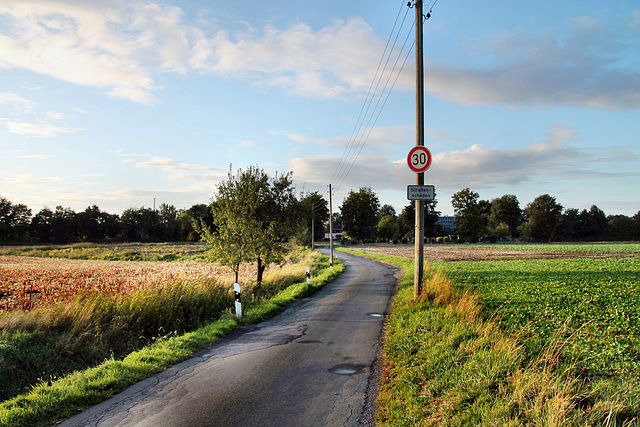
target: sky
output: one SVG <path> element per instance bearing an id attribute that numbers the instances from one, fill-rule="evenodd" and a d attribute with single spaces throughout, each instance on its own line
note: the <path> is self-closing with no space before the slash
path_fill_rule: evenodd
<path id="1" fill-rule="evenodd" d="M 93 204 L 109 214 L 164 203 L 183 209 L 213 200 L 217 184 L 239 169 L 257 165 L 273 176 L 291 171 L 298 194 L 316 191 L 328 198 L 328 185 L 332 184 L 334 212 L 350 191 L 370 186 L 382 204 L 392 204 L 398 213 L 408 204 L 406 185 L 415 184 L 415 174 L 407 166 L 407 153 L 416 145 L 414 13 L 405 0 L 353 0 L 232 2 L 217 0 L 0 0 L 0 196 L 28 206 L 34 214 L 44 207 L 66 206 L 78 212 Z M 437 210 L 452 215 L 451 196 L 467 186 L 485 200 L 515 194 L 523 208 L 541 194 L 549 194 L 566 208 L 586 209 L 595 204 L 607 214 L 634 215 L 640 208 L 640 5 L 637 1 L 541 0 L 537 2 L 434 0 L 425 3 L 424 44 L 425 143 L 433 158 L 424 183 L 436 186 Z"/>

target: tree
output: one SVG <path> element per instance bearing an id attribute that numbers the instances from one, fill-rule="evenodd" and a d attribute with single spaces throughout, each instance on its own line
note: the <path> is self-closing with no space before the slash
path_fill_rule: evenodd
<path id="1" fill-rule="evenodd" d="M 179 240 L 181 236 L 181 224 L 178 217 L 179 213 L 175 206 L 162 203 L 159 207 L 157 213 L 157 223 L 154 232 L 155 237 L 160 241 L 166 242 Z"/>
<path id="2" fill-rule="evenodd" d="M 517 230 L 522 222 L 522 213 L 517 196 L 508 194 L 498 198 L 491 200 L 491 207 L 489 217 L 489 225 L 495 229 L 501 224 L 506 224 L 508 227 L 511 238 L 517 236 Z"/>
<path id="3" fill-rule="evenodd" d="M 388 204 L 384 204 L 380 209 L 378 213 L 379 220 L 386 216 L 389 216 L 396 217 L 396 212 L 394 207 Z"/>
<path id="4" fill-rule="evenodd" d="M 580 234 L 583 240 L 601 240 L 606 235 L 608 222 L 605 213 L 593 204 L 588 212 L 585 208 L 580 214 L 581 230 Z"/>
<path id="5" fill-rule="evenodd" d="M 470 190 L 469 188 L 465 188 L 452 196 L 452 203 L 454 210 L 454 218 L 456 222 L 456 232 L 463 240 L 477 240 L 485 234 L 485 221 L 481 211 L 481 207 L 478 202 L 479 194 Z"/>
<path id="6" fill-rule="evenodd" d="M 526 206 L 524 213 L 528 217 L 529 231 L 532 238 L 538 241 L 549 242 L 553 237 L 560 220 L 562 214 L 563 206 L 557 203 L 555 198 L 547 194 L 539 196 Z"/>
<path id="7" fill-rule="evenodd" d="M 437 199 L 430 201 L 423 201 L 423 207 L 424 211 L 423 220 L 424 237 L 435 237 L 439 235 L 442 230 L 438 223 L 440 214 L 440 212 L 435 209 L 438 203 Z M 398 219 L 399 232 L 401 237 L 408 240 L 414 239 L 415 235 L 415 202 L 411 202 L 405 207 L 404 207 Z"/>
<path id="8" fill-rule="evenodd" d="M 387 215 L 382 217 L 378 223 L 377 228 L 377 234 L 378 238 L 384 241 L 391 241 L 397 239 L 399 235 L 398 219 L 395 216 Z"/>
<path id="9" fill-rule="evenodd" d="M 26 207 L 28 206 L 21 204 L 14 204 L 6 198 L 0 196 L 0 241 L 15 241 L 24 240 L 27 238 L 31 219 L 31 210 Z"/>
<path id="10" fill-rule="evenodd" d="M 309 224 L 313 220 L 314 237 L 313 237 L 314 241 L 321 240 L 324 238 L 325 225 L 329 219 L 329 211 L 328 202 L 320 193 L 316 192 L 309 193 L 300 199 L 301 206 L 303 210 L 303 216 L 307 219 Z"/>
<path id="11" fill-rule="evenodd" d="M 199 224 L 202 223 L 210 230 L 213 226 L 213 218 L 210 207 L 205 204 L 196 204 L 185 211 L 181 212 L 178 219 L 179 219 L 181 226 L 181 239 L 184 241 L 198 241 L 201 237 L 197 230 Z"/>
<path id="12" fill-rule="evenodd" d="M 150 208 L 131 208 L 124 210 L 120 218 L 121 228 L 121 237 L 123 241 L 134 242 L 145 242 L 157 240 L 155 229 L 158 222 L 158 216 L 156 212 Z"/>
<path id="13" fill-rule="evenodd" d="M 351 190 L 347 197 L 343 202 L 340 208 L 344 233 L 349 237 L 361 243 L 365 240 L 371 240 L 375 237 L 376 229 L 378 222 L 378 213 L 380 209 L 380 205 L 377 195 L 368 187 L 363 187 L 357 192 Z"/>
<path id="14" fill-rule="evenodd" d="M 257 261 L 257 284 L 261 284 L 266 265 L 282 260 L 286 252 L 285 244 L 287 240 L 300 224 L 302 211 L 299 203 L 295 196 L 291 172 L 272 179 L 262 170 L 256 167 L 250 167 L 245 170 L 240 169 L 235 176 L 229 173 L 228 180 L 220 183 L 217 188 L 216 200 L 211 204 L 214 229 L 200 225 L 200 230 L 204 239 L 210 247 L 214 260 L 231 268 L 236 274 L 236 282 L 241 263 Z"/>
<path id="15" fill-rule="evenodd" d="M 49 243 L 53 242 L 53 223 L 52 225 L 53 211 L 45 206 L 37 213 L 32 217 L 30 228 L 31 235 L 41 242 L 45 242 Z"/>

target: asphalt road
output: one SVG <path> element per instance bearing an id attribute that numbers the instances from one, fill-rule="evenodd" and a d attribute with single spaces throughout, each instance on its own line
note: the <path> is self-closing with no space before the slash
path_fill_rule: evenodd
<path id="1" fill-rule="evenodd" d="M 257 325 L 244 328 L 220 340 L 216 344 L 168 370 L 128 388 L 112 398 L 64 422 L 63 426 L 294 426 L 344 426 L 373 425 L 374 401 L 377 396 L 376 369 L 384 318 L 397 282 L 393 267 L 338 251 L 337 256 L 348 266 L 342 275 L 313 296 L 299 301 L 275 318 Z"/>

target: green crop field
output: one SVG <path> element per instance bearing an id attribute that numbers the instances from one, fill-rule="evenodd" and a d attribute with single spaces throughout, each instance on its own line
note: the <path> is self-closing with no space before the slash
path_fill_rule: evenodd
<path id="1" fill-rule="evenodd" d="M 444 271 L 460 289 L 470 290 L 479 296 L 483 304 L 484 317 L 496 316 L 503 329 L 523 335 L 531 351 L 535 351 L 552 339 L 557 339 L 562 355 L 577 362 L 584 375 L 590 377 L 615 377 L 639 378 L 640 371 L 640 257 L 628 258 L 518 260 L 506 261 L 432 263 L 433 267 Z"/>

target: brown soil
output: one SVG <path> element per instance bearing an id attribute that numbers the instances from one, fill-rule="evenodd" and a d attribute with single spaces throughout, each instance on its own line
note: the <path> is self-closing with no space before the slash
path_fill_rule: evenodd
<path id="1" fill-rule="evenodd" d="M 446 261 L 483 261 L 529 259 L 558 259 L 581 258 L 617 258 L 640 257 L 640 253 L 602 253 L 537 251 L 520 249 L 491 248 L 468 246 L 455 246 L 443 244 L 425 244 L 424 249 L 424 259 L 431 262 Z M 351 248 L 379 254 L 398 256 L 414 259 L 414 245 L 362 245 Z"/>

